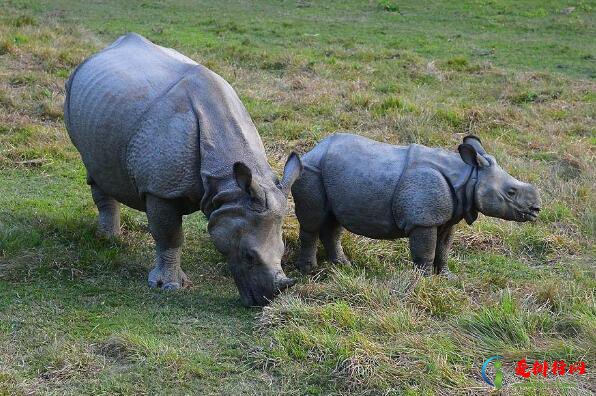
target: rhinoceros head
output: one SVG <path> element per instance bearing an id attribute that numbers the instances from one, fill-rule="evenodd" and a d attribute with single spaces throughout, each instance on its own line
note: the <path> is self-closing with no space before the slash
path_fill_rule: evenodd
<path id="1" fill-rule="evenodd" d="M 533 185 L 519 181 L 510 175 L 500 167 L 494 157 L 486 153 L 479 138 L 470 135 L 464 138 L 463 143 L 457 148 L 464 162 L 475 167 L 478 171 L 476 184 L 473 198 L 477 210 L 488 216 L 522 222 L 536 219 L 540 210 L 540 198 L 537 190 Z"/>
<path id="2" fill-rule="evenodd" d="M 282 224 L 287 208 L 287 199 L 292 184 L 299 176 L 302 170 L 302 164 L 298 154 L 292 153 L 286 163 L 282 180 L 264 180 L 253 174 L 248 166 L 241 162 L 234 163 L 233 174 L 240 191 L 239 196 L 230 203 L 223 205 L 211 214 L 208 228 L 215 245 L 227 258 L 228 265 L 238 287 L 243 305 L 266 305 L 278 292 L 291 286 L 295 283 L 293 279 L 288 278 L 281 267 L 281 261 L 284 250 L 284 244 L 282 238 Z"/>

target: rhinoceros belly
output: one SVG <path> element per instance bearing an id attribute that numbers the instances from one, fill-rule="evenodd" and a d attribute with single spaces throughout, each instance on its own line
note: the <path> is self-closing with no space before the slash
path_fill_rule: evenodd
<path id="1" fill-rule="evenodd" d="M 144 206 L 134 182 L 127 169 L 127 147 L 149 110 L 191 69 L 197 66 L 195 62 L 174 51 L 157 46 L 136 34 L 129 34 L 120 38 L 110 46 L 81 64 L 73 74 L 67 88 L 67 99 L 65 103 L 66 124 L 71 139 L 81 155 L 89 176 L 103 191 L 129 206 L 142 210 Z"/>
<path id="2" fill-rule="evenodd" d="M 402 231 L 397 228 L 392 212 L 392 201 L 395 189 L 404 168 L 407 157 L 408 146 L 395 146 L 377 142 L 358 136 L 341 134 L 335 137 L 330 145 L 322 165 L 322 172 L 326 194 L 333 212 L 337 219 L 345 228 L 354 233 L 376 239 L 391 239 L 402 235 Z"/>

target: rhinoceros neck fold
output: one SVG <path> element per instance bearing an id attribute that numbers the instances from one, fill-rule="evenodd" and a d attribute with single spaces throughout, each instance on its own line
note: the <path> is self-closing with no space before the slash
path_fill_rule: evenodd
<path id="1" fill-rule="evenodd" d="M 476 207 L 475 200 L 475 190 L 477 181 L 478 173 L 477 168 L 471 167 L 470 175 L 463 189 L 463 216 L 465 219 L 467 224 L 471 224 L 477 219 L 478 215 L 478 211 Z"/>
<path id="2" fill-rule="evenodd" d="M 232 173 L 234 163 L 242 162 L 250 168 L 254 179 L 265 182 L 274 180 L 273 172 L 268 164 L 263 144 L 253 123 L 247 111 L 234 90 L 223 78 L 200 65 L 190 85 L 189 93 L 194 111 L 197 117 L 199 128 L 199 135 L 201 179 L 205 187 L 205 193 L 202 201 L 201 208 L 208 217 L 217 205 L 212 202 L 214 197 L 224 191 L 237 189 Z"/>
<path id="3" fill-rule="evenodd" d="M 222 179 L 209 178 L 207 183 L 205 185 L 205 192 L 201 201 L 201 209 L 209 221 L 211 219 L 211 215 L 216 211 L 223 208 L 227 208 L 230 209 L 235 207 L 240 208 L 240 203 L 242 199 L 242 192 L 235 186 L 231 177 Z"/>
<path id="4" fill-rule="evenodd" d="M 437 148 L 430 148 L 414 144 L 412 148 L 415 152 L 410 153 L 411 163 L 410 165 L 430 167 L 440 172 L 451 187 L 454 200 L 454 209 L 452 222 L 456 223 L 464 217 L 469 224 L 476 220 L 478 213 L 475 207 L 474 197 L 474 193 L 476 182 L 477 172 L 475 168 L 465 163 L 458 154 Z"/>

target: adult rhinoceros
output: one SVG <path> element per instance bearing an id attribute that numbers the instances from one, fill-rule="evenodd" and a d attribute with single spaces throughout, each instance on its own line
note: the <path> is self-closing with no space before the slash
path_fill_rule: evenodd
<path id="1" fill-rule="evenodd" d="M 208 230 L 217 249 L 225 255 L 244 305 L 264 305 L 279 291 L 294 284 L 281 269 L 281 259 L 284 249 L 282 238 L 282 223 L 291 186 L 302 170 L 300 158 L 292 152 L 285 166 L 283 178 L 279 182 L 268 164 L 262 142 L 250 117 L 234 90 L 223 78 L 176 51 L 156 45 L 136 34 L 127 34 L 79 65 L 66 83 L 65 122 L 71 140 L 81 154 L 94 201 L 99 211 L 99 232 L 109 235 L 119 234 L 119 203 L 146 212 L 151 233 L 156 243 L 157 256 L 154 269 L 149 273 L 149 286 L 175 290 L 191 283 L 180 267 L 180 251 L 183 243 L 182 216 L 202 209 L 208 220 Z"/>

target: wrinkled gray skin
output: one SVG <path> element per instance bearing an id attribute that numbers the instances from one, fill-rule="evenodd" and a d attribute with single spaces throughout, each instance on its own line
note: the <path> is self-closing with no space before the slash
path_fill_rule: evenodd
<path id="1" fill-rule="evenodd" d="M 331 261 L 337 263 L 349 263 L 342 249 L 340 238 L 343 228 L 360 235 L 377 239 L 409 238 L 411 255 L 415 266 L 427 274 L 433 272 L 448 275 L 447 260 L 453 236 L 453 226 L 463 219 L 472 224 L 480 212 L 488 216 L 521 222 L 536 219 L 540 208 L 538 192 L 533 186 L 519 181 L 508 174 L 498 165 L 494 157 L 486 153 L 477 137 L 467 136 L 458 149 L 460 154 L 414 144 L 409 146 L 394 146 L 351 134 L 336 134 L 325 139 L 302 157 L 305 170 L 293 186 L 292 191 L 296 206 L 296 214 L 300 223 L 300 251 L 296 266 L 304 272 L 310 272 L 316 265 L 316 240 L 320 238 Z"/>
<path id="2" fill-rule="evenodd" d="M 182 216 L 202 209 L 209 221 L 208 230 L 217 249 L 225 255 L 244 305 L 264 305 L 279 291 L 294 284 L 282 271 L 281 260 L 284 249 L 281 229 L 291 185 L 301 172 L 302 166 L 298 156 L 292 152 L 286 164 L 282 180 L 278 181 L 267 162 L 262 142 L 250 117 L 231 86 L 218 75 L 175 51 L 155 45 L 139 35 L 128 33 L 78 66 L 66 84 L 65 122 L 72 141 L 79 151 L 86 168 L 93 198 L 99 211 L 99 232 L 111 236 L 120 233 L 119 203 L 146 212 L 151 233 L 156 243 L 157 258 L 148 280 L 151 287 L 175 289 L 189 285 L 190 281 L 180 267 L 180 251 L 183 243 Z"/>

